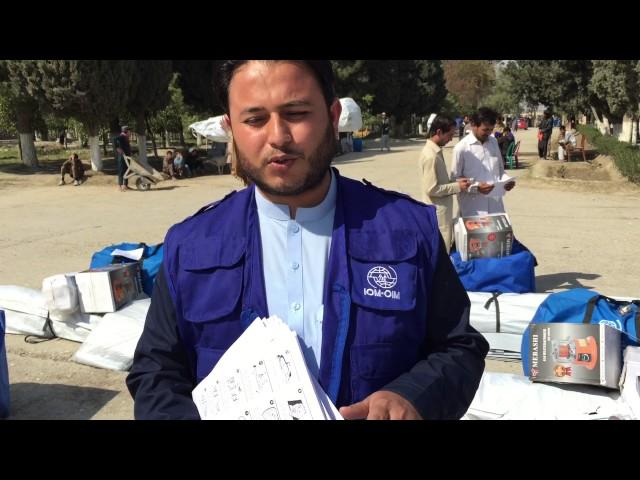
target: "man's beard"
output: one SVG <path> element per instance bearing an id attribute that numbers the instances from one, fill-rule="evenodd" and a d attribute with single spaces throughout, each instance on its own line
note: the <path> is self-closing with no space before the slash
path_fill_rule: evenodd
<path id="1" fill-rule="evenodd" d="M 337 143 L 332 125 L 330 122 L 325 131 L 325 134 L 316 150 L 307 157 L 302 157 L 299 152 L 286 148 L 279 149 L 279 153 L 297 156 L 296 162 L 308 162 L 309 168 L 307 175 L 303 178 L 291 184 L 286 184 L 279 187 L 270 187 L 263 179 L 263 173 L 268 161 L 266 161 L 261 166 L 257 167 L 252 166 L 241 153 L 237 151 L 238 162 L 243 175 L 246 177 L 249 183 L 253 183 L 264 193 L 279 196 L 294 196 L 299 195 L 318 186 L 324 178 L 328 170 L 337 150 Z"/>

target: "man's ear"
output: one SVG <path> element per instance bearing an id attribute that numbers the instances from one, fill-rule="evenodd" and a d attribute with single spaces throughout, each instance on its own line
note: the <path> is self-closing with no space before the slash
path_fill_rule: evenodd
<path id="1" fill-rule="evenodd" d="M 330 107 L 330 120 L 331 120 L 336 138 L 339 138 L 338 131 L 338 125 L 340 116 L 342 109 L 342 107 L 338 98 L 335 98 L 333 102 Z"/>

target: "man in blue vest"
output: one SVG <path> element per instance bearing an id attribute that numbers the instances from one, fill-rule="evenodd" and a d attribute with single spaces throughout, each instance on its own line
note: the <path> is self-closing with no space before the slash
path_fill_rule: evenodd
<path id="1" fill-rule="evenodd" d="M 168 231 L 165 242 L 163 265 L 157 278 L 152 301 L 127 384 L 135 402 L 136 419 L 199 419 L 190 393 L 255 318 L 277 315 L 298 333 L 309 369 L 346 419 L 460 419 L 472 400 L 482 375 L 488 344 L 469 324 L 470 302 L 446 253 L 433 208 L 405 196 L 342 177 L 330 164 L 336 152 L 341 107 L 333 88 L 333 76 L 330 61 L 241 61 L 221 63 L 217 90 L 233 135 L 238 160 L 251 186 L 206 207 Z"/>

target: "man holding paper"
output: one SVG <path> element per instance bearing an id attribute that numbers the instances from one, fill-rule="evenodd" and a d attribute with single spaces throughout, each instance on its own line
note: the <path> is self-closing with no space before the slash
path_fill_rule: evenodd
<path id="1" fill-rule="evenodd" d="M 510 191 L 515 185 L 515 180 L 505 175 L 503 162 L 498 142 L 491 134 L 496 123 L 498 115 L 494 110 L 482 106 L 478 111 L 471 116 L 471 132 L 454 147 L 451 171 L 451 178 L 469 178 L 474 180 L 468 190 L 458 193 L 458 198 L 460 209 L 460 216 L 464 217 L 480 215 L 490 213 L 505 213 L 502 197 L 505 191 Z"/>
<path id="2" fill-rule="evenodd" d="M 448 256 L 439 232 L 434 208 L 405 196 L 343 177 L 330 164 L 336 152 L 341 105 L 334 91 L 331 61 L 301 60 L 227 60 L 220 65 L 217 90 L 234 138 L 238 162 L 250 186 L 208 206 L 169 230 L 165 240 L 163 266 L 158 274 L 150 308 L 127 381 L 138 419 L 200 419 L 191 393 L 255 319 L 277 315 L 297 334 L 308 370 L 346 419 L 455 419 L 464 415 L 473 398 L 483 372 L 488 343 L 469 323 L 470 302 Z"/>
<path id="3" fill-rule="evenodd" d="M 467 178 L 458 178 L 451 182 L 442 151 L 443 147 L 450 142 L 455 132 L 455 122 L 445 116 L 432 114 L 428 122 L 428 138 L 418 160 L 421 177 L 421 184 L 422 202 L 435 205 L 439 228 L 444 240 L 447 251 L 449 251 L 453 241 L 454 195 L 469 188 L 470 183 Z"/>

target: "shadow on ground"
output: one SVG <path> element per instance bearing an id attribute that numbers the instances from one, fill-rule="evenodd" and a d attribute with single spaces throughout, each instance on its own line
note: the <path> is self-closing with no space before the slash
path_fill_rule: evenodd
<path id="1" fill-rule="evenodd" d="M 564 272 L 562 273 L 551 274 L 536 276 L 536 288 L 538 292 L 545 292 L 557 289 L 562 289 L 567 290 L 575 288 L 584 288 L 589 289 L 594 287 L 584 284 L 583 281 L 595 280 L 602 275 L 589 273 L 575 272 Z"/>
<path id="2" fill-rule="evenodd" d="M 116 391 L 90 387 L 83 387 L 58 384 L 19 383 L 10 385 L 10 419 L 30 419 L 41 420 L 64 419 L 83 420 L 90 419 L 120 392 Z"/>

